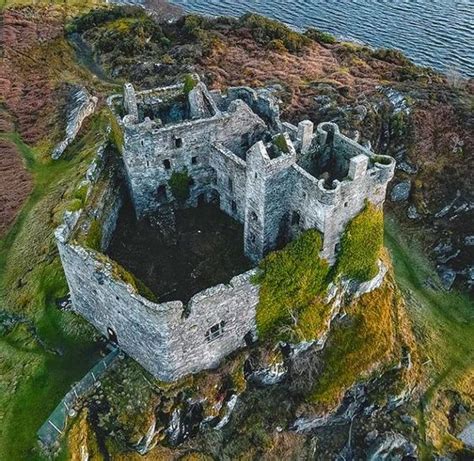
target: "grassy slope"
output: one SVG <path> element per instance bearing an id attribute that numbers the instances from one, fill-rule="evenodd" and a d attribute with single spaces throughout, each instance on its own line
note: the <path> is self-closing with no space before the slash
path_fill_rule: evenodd
<path id="1" fill-rule="evenodd" d="M 453 292 L 449 293 L 427 287 L 425 281 L 429 278 L 436 281 L 437 277 L 423 254 L 413 241 L 408 240 L 393 218 L 389 216 L 385 222 L 385 241 L 391 253 L 397 281 L 405 296 L 409 314 L 413 322 L 420 349 L 426 355 L 425 360 L 426 371 L 433 378 L 420 404 L 420 427 L 423 434 L 427 420 L 433 418 L 436 423 L 435 409 L 430 405 L 437 392 L 446 387 L 455 389 L 462 393 L 469 390 L 463 387 L 465 380 L 461 379 L 474 366 L 474 304 L 468 296 Z M 424 457 L 429 458 L 430 448 L 425 446 Z M 431 427 L 435 430 L 442 431 L 443 427 Z"/>
<path id="2" fill-rule="evenodd" d="M 103 0 L 32 0 L 0 0 L 0 10 L 9 7 L 19 5 L 29 5 L 33 4 L 38 5 L 42 4 L 47 5 L 55 4 L 60 5 L 64 5 L 77 6 L 83 8 L 88 5 L 98 5 L 106 2 Z"/>
<path id="3" fill-rule="evenodd" d="M 2 410 L 2 420 L 0 436 L 0 459 L 34 459 L 31 450 L 35 443 L 35 432 L 73 382 L 81 378 L 97 358 L 96 345 L 79 334 L 85 327 L 70 314 L 61 312 L 53 305 L 55 297 L 66 294 L 67 288 L 53 239 L 53 230 L 63 210 L 58 204 L 59 199 L 70 195 L 75 185 L 82 177 L 94 151 L 96 123 L 92 123 L 89 132 L 73 148 L 75 155 L 71 160 L 47 161 L 41 160 L 38 152 L 24 144 L 15 133 L 6 136 L 16 144 L 35 180 L 35 187 L 12 228 L 0 243 L 0 294 L 3 307 L 22 314 L 34 323 L 38 335 L 47 347 L 42 346 L 23 325 L 19 325 L 0 340 L 0 353 L 2 357 L 0 368 L 0 406 Z M 61 354 L 53 353 L 53 349 L 61 350 Z M 90 148 L 83 149 L 85 143 Z M 22 286 L 17 287 L 20 279 Z"/>

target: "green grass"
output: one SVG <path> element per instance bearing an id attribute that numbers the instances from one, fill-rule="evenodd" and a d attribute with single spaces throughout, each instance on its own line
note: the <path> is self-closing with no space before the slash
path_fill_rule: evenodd
<path id="1" fill-rule="evenodd" d="M 321 236 L 317 230 L 307 230 L 282 250 L 270 253 L 260 264 L 260 271 L 255 277 L 254 282 L 260 284 L 260 298 L 256 314 L 256 322 L 260 339 L 286 340 L 290 341 L 307 340 L 316 338 L 324 324 L 328 311 L 322 300 L 328 283 L 329 266 L 327 261 L 320 259 L 319 254 L 322 242 Z"/>
<path id="2" fill-rule="evenodd" d="M 339 402 L 344 392 L 358 380 L 366 376 L 376 364 L 382 364 L 391 358 L 394 347 L 394 322 L 393 313 L 396 307 L 397 299 L 392 287 L 386 283 L 381 288 L 365 295 L 344 309 L 347 315 L 347 319 L 332 326 L 328 342 L 323 353 L 324 368 L 316 380 L 310 397 L 311 401 L 327 408 L 335 407 Z"/>
<path id="3" fill-rule="evenodd" d="M 424 436 L 425 425 L 432 415 L 430 405 L 433 398 L 442 387 L 451 387 L 462 392 L 467 390 L 459 387 L 460 377 L 474 366 L 474 303 L 468 296 L 457 292 L 446 292 L 442 289 L 437 276 L 434 272 L 430 263 L 424 255 L 422 249 L 415 243 L 417 238 L 407 238 L 407 232 L 401 229 L 393 217 L 388 216 L 385 221 L 385 242 L 390 251 L 393 262 L 396 279 L 407 302 L 408 312 L 411 318 L 420 347 L 420 351 L 424 354 L 425 370 L 431 377 L 431 382 L 420 403 L 420 430 Z M 422 448 L 422 458 L 431 459 L 431 449 L 426 440 Z M 430 288 L 425 282 L 430 279 L 439 285 L 439 289 Z"/>
<path id="4" fill-rule="evenodd" d="M 54 304 L 55 298 L 68 292 L 53 236 L 54 228 L 60 223 L 68 198 L 72 199 L 92 157 L 97 143 L 102 137 L 98 134 L 102 128 L 101 117 L 94 117 L 87 132 L 71 147 L 66 159 L 55 161 L 48 159 L 39 151 L 28 147 L 15 132 L 4 136 L 16 145 L 34 179 L 34 189 L 7 235 L 0 242 L 0 299 L 2 308 L 22 315 L 34 325 L 41 342 L 23 325 L 19 325 L 0 339 L 0 405 L 1 409 L 0 460 L 30 460 L 41 458 L 33 450 L 36 445 L 36 432 L 74 381 L 79 380 L 97 359 L 96 347 L 93 342 L 90 328 L 82 321 L 72 314 L 59 311 Z"/>
<path id="5" fill-rule="evenodd" d="M 350 221 L 345 230 L 341 240 L 341 248 L 336 267 L 336 272 L 344 276 L 355 280 L 364 281 L 372 279 L 377 274 L 378 270 L 377 262 L 380 256 L 380 252 L 383 244 L 383 211 L 376 208 L 368 201 L 363 211 Z"/>

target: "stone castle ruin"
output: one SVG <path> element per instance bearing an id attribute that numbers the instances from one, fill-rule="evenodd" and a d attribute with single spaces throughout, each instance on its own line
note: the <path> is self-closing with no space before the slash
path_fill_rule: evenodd
<path id="1" fill-rule="evenodd" d="M 102 160 L 89 174 L 94 184 L 89 190 L 87 204 L 82 211 L 68 214 L 63 225 L 56 232 L 60 254 L 70 289 L 73 308 L 159 379 L 169 381 L 215 366 L 228 354 L 256 339 L 255 313 L 260 289 L 252 283 L 253 269 L 266 254 L 285 245 L 305 230 L 315 228 L 324 236 L 321 256 L 333 264 L 336 259 L 340 239 L 347 223 L 362 210 L 367 199 L 377 206 L 383 206 L 388 182 L 393 176 L 395 164 L 391 157 L 376 155 L 342 134 L 334 123 L 321 123 L 315 130 L 311 121 L 302 121 L 296 126 L 281 121 L 277 102 L 269 89 L 229 88 L 226 92 L 210 91 L 199 81 L 191 90 L 182 84 L 138 92 L 128 83 L 123 94 L 108 99 L 123 135 L 122 158 L 104 153 Z M 232 266 L 225 250 L 237 248 L 242 254 L 234 257 L 240 263 Z M 172 182 L 179 176 L 184 193 L 179 197 Z M 142 291 L 143 280 L 154 293 L 153 301 Z M 128 196 L 132 219 L 123 221 Z M 96 249 L 86 242 L 96 236 Z M 136 252 L 144 256 L 130 262 Z M 135 234 L 143 247 L 135 246 Z M 195 229 L 188 223 L 190 219 L 197 224 Z M 209 206 L 221 211 L 209 212 Z M 164 283 L 170 270 L 173 275 Z"/>

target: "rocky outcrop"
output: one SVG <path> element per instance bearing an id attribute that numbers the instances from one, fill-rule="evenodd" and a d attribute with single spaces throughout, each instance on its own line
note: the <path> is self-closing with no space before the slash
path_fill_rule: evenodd
<path id="1" fill-rule="evenodd" d="M 56 159 L 60 158 L 68 146 L 76 137 L 85 119 L 94 112 L 98 101 L 96 97 L 90 95 L 88 91 L 83 87 L 79 87 L 72 90 L 70 97 L 70 101 L 68 105 L 67 114 L 67 121 L 65 138 L 55 147 L 52 154 L 52 158 L 56 160 Z"/>

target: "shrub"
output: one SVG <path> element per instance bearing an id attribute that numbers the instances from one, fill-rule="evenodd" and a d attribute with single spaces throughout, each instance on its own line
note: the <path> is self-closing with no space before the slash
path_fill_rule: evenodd
<path id="1" fill-rule="evenodd" d="M 282 152 L 284 153 L 288 153 L 289 152 L 289 148 L 285 137 L 283 134 L 279 134 L 275 139 L 274 141 L 274 145 Z"/>
<path id="2" fill-rule="evenodd" d="M 88 30 L 102 25 L 108 22 L 127 17 L 142 17 L 146 16 L 143 10 L 140 8 L 128 6 L 116 6 L 111 8 L 99 8 L 93 9 L 89 12 L 74 19 L 67 27 L 67 31 L 73 33 L 73 32 L 82 33 Z"/>
<path id="3" fill-rule="evenodd" d="M 306 339 L 317 336 L 318 331 L 318 311 L 322 317 L 324 308 L 320 306 L 319 300 L 324 295 L 328 280 L 329 266 L 326 260 L 322 260 L 319 256 L 322 243 L 322 238 L 318 231 L 312 229 L 305 232 L 283 249 L 269 254 L 260 264 L 260 272 L 254 277 L 254 283 L 260 284 L 260 298 L 256 314 L 257 327 L 260 338 L 264 340 L 270 338 L 282 340 Z"/>
<path id="4" fill-rule="evenodd" d="M 186 170 L 179 172 L 173 172 L 168 182 L 172 193 L 176 200 L 180 202 L 184 202 L 189 198 L 190 192 L 191 178 Z"/>
<path id="5" fill-rule="evenodd" d="M 317 29 L 313 28 L 309 28 L 305 33 L 304 35 L 310 39 L 322 44 L 333 44 L 337 41 L 335 37 L 331 34 L 327 32 L 321 31 Z"/>
<path id="6" fill-rule="evenodd" d="M 250 29 L 255 40 L 264 45 L 268 45 L 276 40 L 280 40 L 286 49 L 291 52 L 297 52 L 310 43 L 310 39 L 302 34 L 294 31 L 284 24 L 278 21 L 272 20 L 256 14 L 250 13 L 243 16 L 240 20 L 240 25 Z"/>
<path id="7" fill-rule="evenodd" d="M 83 208 L 83 203 L 81 200 L 77 199 L 72 199 L 68 204 L 66 208 L 67 211 L 72 212 L 78 211 Z"/>
<path id="8" fill-rule="evenodd" d="M 394 49 L 381 48 L 372 52 L 372 57 L 376 59 L 382 60 L 396 65 L 407 66 L 412 66 L 411 62 L 401 51 Z"/>
<path id="9" fill-rule="evenodd" d="M 195 78 L 190 74 L 186 74 L 184 78 L 184 86 L 183 91 L 185 95 L 187 95 L 194 89 L 197 84 L 197 82 Z"/>
<path id="10" fill-rule="evenodd" d="M 78 188 L 75 192 L 74 194 L 74 198 L 80 201 L 82 206 L 83 205 L 85 204 L 88 192 L 88 188 L 89 189 L 87 184 L 84 184 Z"/>
<path id="11" fill-rule="evenodd" d="M 365 281 L 374 277 L 378 271 L 378 267 L 377 263 L 383 243 L 383 212 L 367 201 L 365 208 L 348 224 L 341 240 L 341 248 L 336 267 L 337 274 L 360 281 Z"/>
<path id="12" fill-rule="evenodd" d="M 268 48 L 272 50 L 276 51 L 280 53 L 283 53 L 288 51 L 284 43 L 281 39 L 275 39 L 271 41 L 270 41 L 268 45 Z"/>

